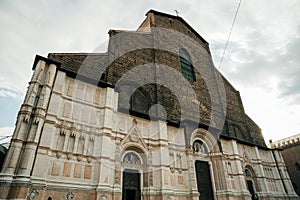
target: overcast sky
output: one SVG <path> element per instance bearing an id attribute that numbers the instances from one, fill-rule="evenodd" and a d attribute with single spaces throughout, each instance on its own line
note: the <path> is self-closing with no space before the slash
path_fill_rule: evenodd
<path id="1" fill-rule="evenodd" d="M 145 14 L 148 10 L 153 9 L 175 15 L 175 9 L 179 11 L 179 15 L 191 25 L 205 40 L 209 42 L 214 62 L 218 66 L 239 0 L 177 0 L 169 1 L 161 0 L 157 1 L 143 0 L 113 0 L 105 1 L 101 0 L 87 1 L 81 0 L 63 1 L 55 0 L 51 1 L 41 0 L 18 1 L 6 0 L 0 0 L 0 7 L 0 111 L 0 135 L 12 135 L 15 121 L 32 73 L 31 69 L 36 54 L 46 57 L 49 52 L 91 52 L 98 46 L 108 40 L 108 29 L 115 29 L 135 30 L 145 18 Z M 266 142 L 270 139 L 276 140 L 300 133 L 300 4 L 299 0 L 242 0 L 240 9 L 222 65 L 220 70 L 236 89 L 240 91 L 246 112 L 262 129 Z"/>

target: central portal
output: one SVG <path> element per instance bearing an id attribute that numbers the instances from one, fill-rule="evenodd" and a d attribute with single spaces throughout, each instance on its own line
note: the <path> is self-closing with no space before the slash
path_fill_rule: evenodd
<path id="1" fill-rule="evenodd" d="M 141 200 L 140 178 L 140 174 L 138 170 L 126 169 L 123 172 L 123 179 L 122 196 L 122 200 Z"/>
<path id="2" fill-rule="evenodd" d="M 254 200 L 256 200 L 255 192 L 254 189 L 253 182 L 250 180 L 246 180 L 247 186 L 249 191 L 251 195 L 251 199 Z"/>
<path id="3" fill-rule="evenodd" d="M 203 161 L 198 161 L 198 159 L 195 163 L 196 175 L 197 180 L 198 192 L 200 193 L 199 200 L 213 200 L 213 192 L 211 180 L 210 171 L 208 163 Z"/>

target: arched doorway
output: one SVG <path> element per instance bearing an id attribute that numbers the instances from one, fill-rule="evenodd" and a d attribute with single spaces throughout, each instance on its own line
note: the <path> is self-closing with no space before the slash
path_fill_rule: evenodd
<path id="1" fill-rule="evenodd" d="M 210 170 L 208 162 L 204 161 L 196 160 L 195 165 L 196 176 L 197 182 L 198 192 L 200 193 L 199 200 L 213 200 L 213 191 L 211 179 Z"/>
<path id="2" fill-rule="evenodd" d="M 122 184 L 122 200 L 141 200 L 141 172 L 142 160 L 138 154 L 132 151 L 128 151 L 130 152 L 126 152 L 122 160 L 123 165 L 124 169 L 122 174 L 123 176 Z"/>
<path id="3" fill-rule="evenodd" d="M 257 200 L 258 199 L 257 196 L 255 187 L 254 182 L 254 178 L 253 180 L 254 176 L 254 171 L 252 170 L 249 167 L 245 168 L 245 170 L 246 182 L 248 190 L 249 191 L 251 195 L 251 199 L 253 200 Z"/>
<path id="4" fill-rule="evenodd" d="M 198 191 L 200 195 L 198 200 L 212 200 L 214 199 L 213 194 L 213 189 L 210 168 L 208 160 L 207 161 L 208 155 L 208 149 L 206 145 L 202 140 L 198 139 L 196 139 L 193 143 L 192 147 L 194 155 L 196 159 L 195 164 L 195 169 L 197 184 Z"/>
<path id="5" fill-rule="evenodd" d="M 214 185 L 214 178 L 213 173 L 214 167 L 219 160 L 214 160 L 214 157 L 209 153 L 216 153 L 220 151 L 218 144 L 215 138 L 209 131 L 200 128 L 194 130 L 191 135 L 190 140 L 190 147 L 193 152 L 193 158 L 195 161 L 195 176 L 197 185 L 197 189 L 199 193 L 199 200 L 213 200 L 216 198 L 215 193 L 216 189 Z"/>
<path id="6" fill-rule="evenodd" d="M 139 171 L 138 170 L 126 169 L 123 172 L 122 195 L 122 200 L 140 200 L 141 198 L 141 176 Z"/>

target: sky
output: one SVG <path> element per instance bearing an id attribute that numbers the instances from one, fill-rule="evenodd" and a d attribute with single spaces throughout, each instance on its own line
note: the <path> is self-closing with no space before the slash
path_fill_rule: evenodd
<path id="1" fill-rule="evenodd" d="M 43 0 L 1 0 L 0 5 L 0 143 L 6 142 L 1 137 L 2 136 L 12 135 L 18 111 L 22 103 L 32 72 L 31 68 L 36 54 L 46 57 L 49 52 L 93 52 L 94 49 L 108 40 L 108 30 L 113 29 L 135 30 L 145 18 L 145 14 L 148 10 L 153 9 L 175 15 L 175 9 L 179 11 L 179 15 L 197 31 L 205 40 L 209 42 L 214 63 L 218 67 L 236 10 L 240 0 L 175 0 L 171 1 L 161 0 L 157 1 L 143 0 L 112 0 L 108 1 L 98 0 L 49 1 Z M 246 113 L 260 126 L 267 144 L 270 138 L 274 141 L 300 133 L 300 4 L 299 0 L 290 0 L 286 1 L 278 0 L 242 0 L 230 40 L 221 66 L 220 71 L 240 93 Z"/>

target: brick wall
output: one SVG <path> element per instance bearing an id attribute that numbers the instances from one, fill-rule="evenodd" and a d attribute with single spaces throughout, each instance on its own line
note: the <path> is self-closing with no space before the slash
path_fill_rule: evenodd
<path id="1" fill-rule="evenodd" d="M 209 49 L 208 43 L 180 17 L 169 16 L 165 14 L 149 11 L 147 17 L 138 30 L 133 32 L 117 31 L 109 31 L 110 39 L 108 48 L 108 52 L 104 55 L 98 55 L 99 59 L 102 63 L 97 62 L 96 55 L 87 61 L 90 70 L 84 70 L 87 75 L 91 74 L 90 77 L 101 77 L 101 73 L 97 75 L 97 67 L 102 69 L 106 67 L 104 81 L 114 87 L 117 92 L 124 91 L 124 86 L 133 86 L 135 89 L 139 87 L 147 99 L 149 107 L 154 104 L 159 104 L 163 106 L 167 113 L 167 120 L 178 123 L 186 119 L 191 119 L 197 122 L 200 113 L 200 124 L 207 126 L 214 126 L 222 130 L 222 134 L 227 137 L 261 146 L 266 147 L 260 128 L 245 114 L 240 95 L 230 83 L 222 76 L 222 81 L 218 81 L 217 77 L 219 73 L 214 66 Z M 185 48 L 190 54 L 195 73 L 195 82 L 187 81 L 183 81 L 182 78 L 176 78 L 176 73 L 181 75 L 181 68 L 179 54 L 180 48 Z M 77 61 L 72 63 L 78 69 L 80 61 L 74 53 L 73 58 L 64 59 L 51 53 L 50 58 L 63 63 L 61 67 L 76 74 L 76 69 L 69 66 L 71 60 Z M 222 102 L 226 104 L 226 118 L 224 126 L 220 126 L 223 117 Z M 124 108 L 120 107 L 119 110 L 127 110 L 130 103 L 130 98 Z M 220 83 L 224 85 L 225 95 L 222 94 Z M 183 82 L 184 82 L 192 88 L 183 87 Z M 144 111 L 142 117 L 149 118 Z M 179 35 L 179 38 L 173 37 L 172 34 Z M 144 86 L 145 80 L 151 81 Z M 119 84 L 121 80 L 126 80 L 123 84 Z M 164 67 L 170 69 L 166 71 Z M 142 110 L 147 110 L 150 108 L 146 108 Z"/>

